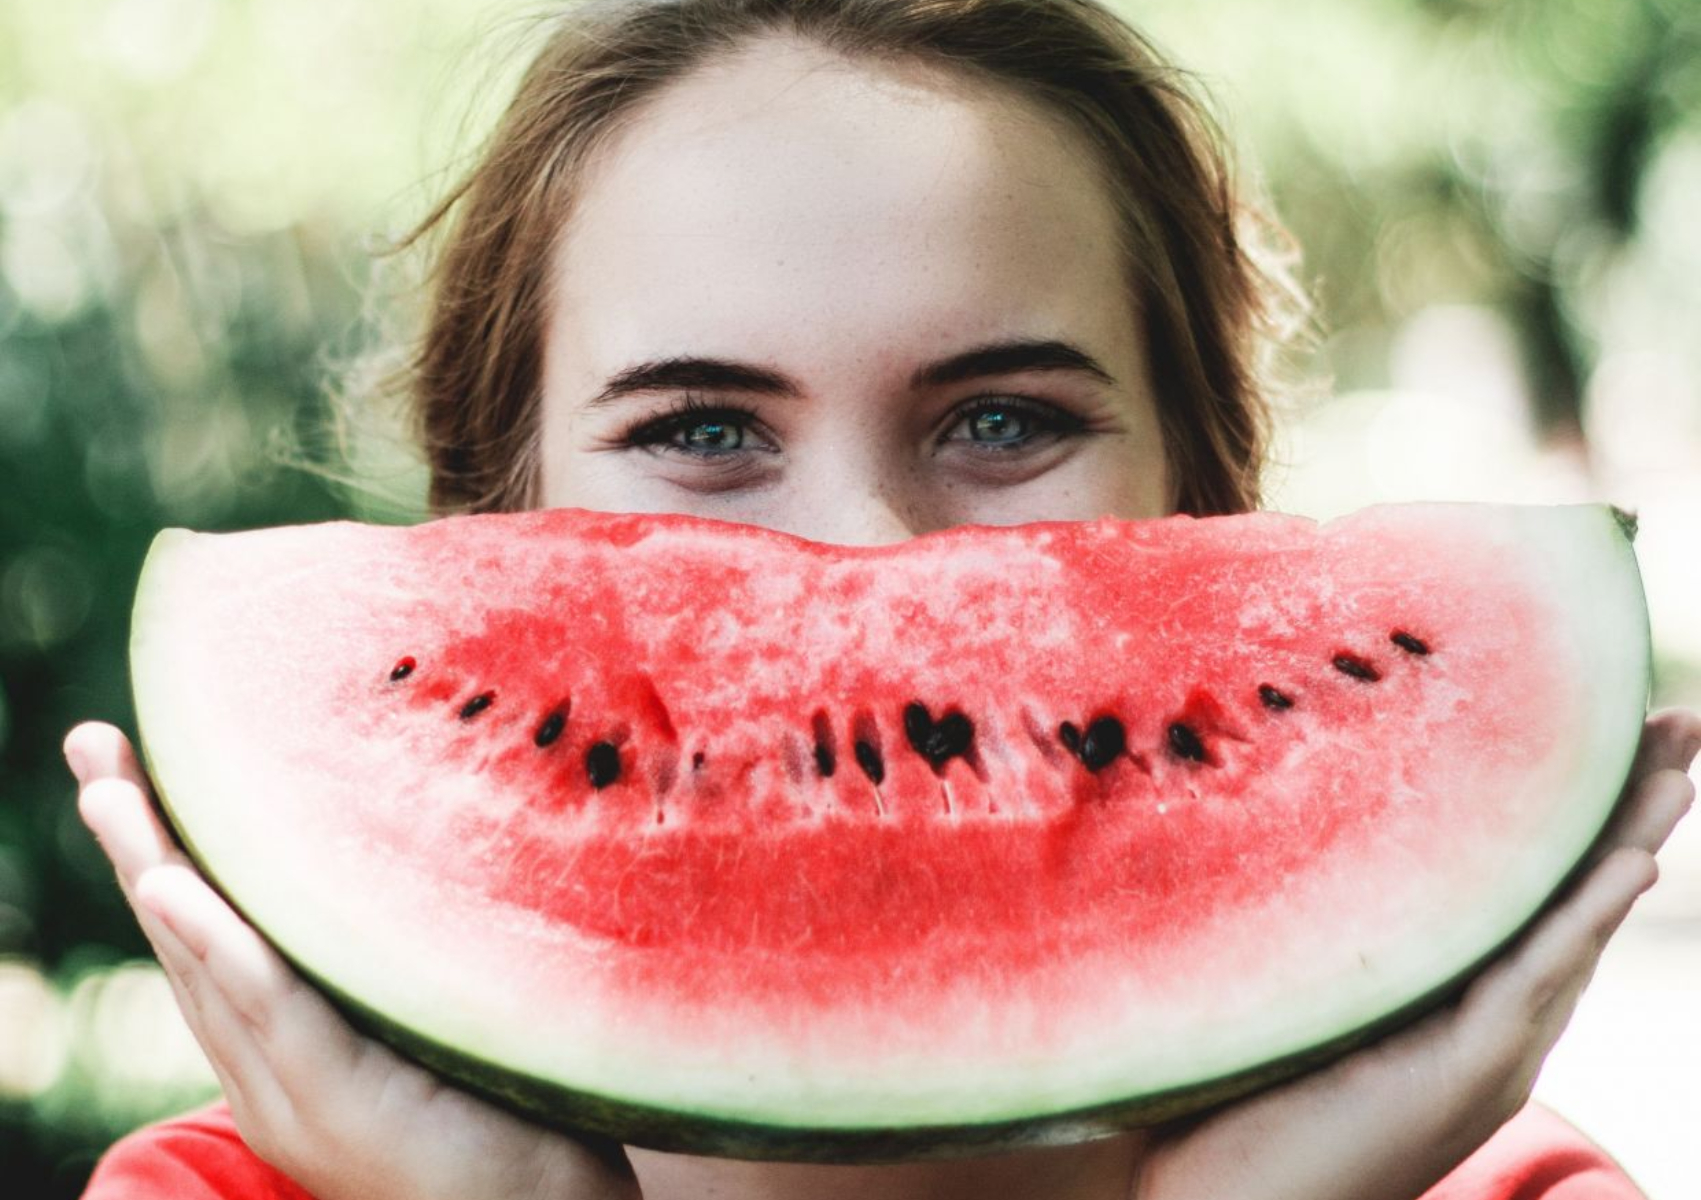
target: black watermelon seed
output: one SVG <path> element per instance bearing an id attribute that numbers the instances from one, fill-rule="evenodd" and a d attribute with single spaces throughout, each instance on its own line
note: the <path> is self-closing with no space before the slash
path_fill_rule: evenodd
<path id="1" fill-rule="evenodd" d="M 1430 654 L 1430 648 L 1424 641 L 1409 633 L 1402 630 L 1396 630 L 1390 635 L 1390 639 L 1395 645 L 1413 655 L 1424 656 Z"/>
<path id="2" fill-rule="evenodd" d="M 815 759 L 818 770 L 822 777 L 832 777 L 836 768 L 836 753 L 831 724 L 825 711 L 819 709 L 813 716 L 811 721 Z"/>
<path id="3" fill-rule="evenodd" d="M 924 751 L 927 757 L 937 764 L 951 757 L 964 755 L 969 751 L 973 736 L 973 722 L 964 714 L 957 711 L 950 711 L 937 723 Z"/>
<path id="4" fill-rule="evenodd" d="M 588 779 L 593 788 L 600 790 L 619 779 L 620 770 L 620 760 L 618 748 L 612 743 L 605 741 L 599 741 L 591 746 L 587 752 L 585 762 Z"/>
<path id="5" fill-rule="evenodd" d="M 877 786 L 884 781 L 884 764 L 879 752 L 869 741 L 859 739 L 854 742 L 854 756 L 857 763 L 869 780 Z"/>
<path id="6" fill-rule="evenodd" d="M 472 719 L 490 707 L 494 700 L 494 693 L 488 691 L 476 695 L 467 701 L 460 711 L 459 716 L 463 721 Z"/>
<path id="7" fill-rule="evenodd" d="M 396 663 L 391 672 L 389 678 L 391 682 L 397 682 L 409 676 L 416 668 L 416 660 L 411 656 L 405 656 Z"/>
<path id="8" fill-rule="evenodd" d="M 1194 761 L 1205 761 L 1206 757 L 1205 747 L 1196 732 L 1184 723 L 1177 722 L 1170 725 L 1167 732 L 1169 746 L 1180 757 Z"/>
<path id="9" fill-rule="evenodd" d="M 933 728 L 933 721 L 926 707 L 919 702 L 912 702 L 905 706 L 903 715 L 905 734 L 911 744 L 919 750 L 920 743 L 924 741 Z"/>
<path id="10" fill-rule="evenodd" d="M 1060 726 L 1058 732 L 1059 739 L 1071 753 L 1079 756 L 1081 748 L 1081 733 L 1073 723 L 1065 721 Z"/>
<path id="11" fill-rule="evenodd" d="M 1258 690 L 1259 699 L 1265 707 L 1274 710 L 1285 710 L 1294 707 L 1294 700 L 1270 684 L 1261 684 Z"/>
<path id="12" fill-rule="evenodd" d="M 706 761 L 706 754 L 702 751 L 695 751 L 692 757 L 692 766 L 694 770 L 698 770 L 702 769 Z"/>
<path id="13" fill-rule="evenodd" d="M 534 742 L 540 748 L 547 747 L 558 739 L 565 728 L 566 718 L 563 712 L 557 710 L 549 715 L 538 728 L 534 736 Z"/>
<path id="14" fill-rule="evenodd" d="M 1372 664 L 1363 658 L 1347 653 L 1341 653 L 1333 657 L 1333 665 L 1339 671 L 1353 678 L 1368 682 L 1377 682 L 1382 676 Z"/>
<path id="15" fill-rule="evenodd" d="M 907 739 L 912 748 L 937 769 L 951 758 L 966 754 L 972 741 L 973 725 L 968 717 L 956 710 L 950 711 L 937 722 L 933 720 L 926 707 L 919 702 L 912 702 L 904 709 L 904 726 Z"/>
<path id="16" fill-rule="evenodd" d="M 1079 757 L 1089 771 L 1096 772 L 1106 766 L 1125 750 L 1126 738 L 1123 724 L 1114 716 L 1101 716 L 1090 723 L 1080 744 Z"/>

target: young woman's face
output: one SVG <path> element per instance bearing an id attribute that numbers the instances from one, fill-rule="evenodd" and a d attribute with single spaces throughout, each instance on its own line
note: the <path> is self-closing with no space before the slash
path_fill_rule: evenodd
<path id="1" fill-rule="evenodd" d="M 882 543 L 957 524 L 1162 515 L 1170 494 L 1146 357 L 1117 244 L 1114 211 L 1079 134 L 1026 102 L 920 70 L 852 62 L 809 44 L 773 38 L 683 80 L 644 106 L 595 159 L 556 256 L 546 338 L 542 454 L 544 503 L 606 510 L 684 512 L 754 523 L 836 543 Z"/>

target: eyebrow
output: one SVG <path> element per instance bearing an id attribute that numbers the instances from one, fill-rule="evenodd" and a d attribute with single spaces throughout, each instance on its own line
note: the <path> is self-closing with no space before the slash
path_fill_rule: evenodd
<path id="1" fill-rule="evenodd" d="M 756 365 L 712 357 L 672 357 L 641 363 L 615 374 L 586 407 L 601 407 L 629 394 L 674 389 L 698 389 L 793 397 L 803 392 L 796 382 L 785 374 Z M 1075 344 L 1055 339 L 1015 339 L 978 346 L 924 366 L 911 374 L 911 388 L 921 390 L 992 376 L 1038 371 L 1083 373 L 1113 386 L 1116 380 L 1095 358 Z"/>

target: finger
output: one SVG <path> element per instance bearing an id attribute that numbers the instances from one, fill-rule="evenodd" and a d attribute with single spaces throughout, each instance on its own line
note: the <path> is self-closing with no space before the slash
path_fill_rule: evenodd
<path id="1" fill-rule="evenodd" d="M 235 1110 L 255 1110 L 256 1098 L 276 1089 L 266 1087 L 266 1073 L 262 1070 L 245 1024 L 211 987 L 198 960 L 158 917 L 142 909 L 139 916 L 186 1024 L 219 1081 L 223 1093 Z"/>
<path id="2" fill-rule="evenodd" d="M 296 1033 L 289 1028 L 293 1006 L 285 1002 L 290 992 L 303 986 L 270 947 L 200 878 L 185 868 L 165 866 L 148 872 L 138 886 L 138 904 L 146 922 L 160 931 L 154 943 L 200 1043 L 231 1091 L 233 1105 L 240 1101 L 256 1129 L 284 1129 L 295 1119 L 294 1097 L 310 1096 L 329 1084 L 317 1030 Z M 309 1078 L 292 1087 L 287 1081 L 305 1072 Z"/>
<path id="3" fill-rule="evenodd" d="M 1691 809 L 1696 795 L 1696 786 L 1687 774 L 1673 766 L 1656 771 L 1642 780 L 1623 812 L 1616 818 L 1606 843 L 1611 849 L 1632 848 L 1654 854 L 1663 846 L 1678 824 Z"/>
<path id="4" fill-rule="evenodd" d="M 1638 897 L 1657 880 L 1658 868 L 1648 851 L 1624 847 L 1594 866 L 1563 901 L 1548 911 L 1511 951 L 1482 974 L 1467 991 L 1461 1010 L 1467 1042 L 1478 1043 L 1472 1052 L 1487 1054 L 1506 1040 L 1506 1029 L 1521 1026 L 1534 1029 L 1535 1066 L 1557 1038 L 1613 933 L 1624 921 Z"/>
<path id="5" fill-rule="evenodd" d="M 1634 848 L 1656 854 L 1694 803 L 1695 784 L 1679 767 L 1669 765 L 1633 780 L 1589 856 L 1591 868 L 1620 848 Z"/>
<path id="6" fill-rule="evenodd" d="M 138 786 L 146 793 L 149 789 L 146 776 L 128 740 L 122 732 L 112 725 L 100 722 L 84 722 L 71 729 L 63 742 L 63 751 L 68 765 L 81 784 L 100 778 L 119 778 Z"/>
<path id="7" fill-rule="evenodd" d="M 79 812 L 114 866 L 121 886 L 134 903 L 133 892 L 136 882 L 144 872 L 165 864 L 186 865 L 187 861 L 161 825 L 141 788 L 129 780 L 113 775 L 102 775 L 83 785 L 79 795 Z"/>
<path id="8" fill-rule="evenodd" d="M 285 1095 L 307 1097 L 348 1072 L 359 1051 L 360 1039 L 335 1011 L 307 985 L 268 943 L 197 876 L 187 869 L 165 866 L 148 872 L 138 887 L 138 901 L 162 920 L 198 964 L 231 1012 L 243 1022 Z"/>
<path id="9" fill-rule="evenodd" d="M 1471 1111 L 1490 1115 L 1495 1125 L 1513 1116 L 1528 1100 L 1543 1063 L 1563 1032 L 1596 968 L 1607 941 L 1627 916 L 1636 899 L 1658 876 L 1653 858 L 1643 851 L 1625 848 L 1596 866 L 1560 904 L 1548 910 L 1522 938 L 1469 985 L 1446 1032 L 1441 1078 L 1461 1083 Z"/>
<path id="10" fill-rule="evenodd" d="M 1701 715 L 1684 708 L 1668 708 L 1652 714 L 1647 718 L 1631 771 L 1631 780 L 1665 768 L 1687 771 L 1701 751 Z"/>
<path id="11" fill-rule="evenodd" d="M 154 868 L 173 867 L 189 872 L 188 861 L 158 820 L 151 798 L 151 788 L 127 738 L 111 725 L 87 721 L 70 730 L 63 745 L 67 762 L 80 784 L 78 810 L 113 864 L 120 884 L 158 960 L 184 1020 L 236 1114 L 287 1111 L 288 1101 L 266 1070 L 246 1024 L 200 962 L 157 911 L 136 901 L 137 883 Z M 203 881 L 194 882 L 216 900 Z"/>
<path id="12" fill-rule="evenodd" d="M 192 870 L 173 864 L 163 864 L 146 872 L 137 883 L 138 904 L 159 918 L 195 959 L 203 964 L 210 977 L 240 1016 L 258 1031 L 265 1031 L 274 1019 L 276 997 L 288 988 L 288 968 L 255 932 Z"/>

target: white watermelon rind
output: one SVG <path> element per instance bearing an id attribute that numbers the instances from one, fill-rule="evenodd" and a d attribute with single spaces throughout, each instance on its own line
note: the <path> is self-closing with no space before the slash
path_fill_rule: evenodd
<path id="1" fill-rule="evenodd" d="M 536 1051 L 523 1030 L 493 1029 L 483 1052 L 455 1043 L 447 1013 L 408 1010 L 405 993 L 383 1012 L 351 996 L 406 992 L 379 978 L 352 987 L 332 982 L 360 978 L 336 946 L 327 949 L 319 916 L 296 908 L 288 880 L 250 857 L 238 888 L 211 864 L 243 858 L 185 837 L 186 848 L 219 890 L 273 940 L 282 954 L 341 1003 L 354 1021 L 473 1089 L 542 1121 L 662 1149 L 745 1157 L 872 1161 L 1071 1141 L 1183 1115 L 1327 1060 L 1443 1001 L 1522 929 L 1586 859 L 1612 809 L 1635 750 L 1648 689 L 1649 661 L 1646 611 L 1629 542 L 1609 509 L 1529 510 L 1514 517 L 1510 535 L 1552 542 L 1556 586 L 1569 590 L 1581 645 L 1590 650 L 1598 724 L 1563 775 L 1573 780 L 1572 821 L 1554 833 L 1547 859 L 1531 864 L 1519 898 L 1443 951 L 1447 970 L 1427 969 L 1431 983 L 1414 996 L 1408 977 L 1390 980 L 1388 994 L 1361 992 L 1348 1013 L 1323 1011 L 1313 1000 L 1248 1040 L 1263 1048 L 1235 1070 L 1214 1062 L 1178 1081 L 1172 1077 L 1132 1095 L 1115 1086 L 1116 1065 L 1095 1064 L 1097 1078 L 1072 1093 L 1054 1080 L 1036 1091 L 1026 1068 L 990 1088 L 983 1078 L 955 1088 L 918 1075 L 912 1095 L 895 1079 L 881 1092 L 751 1094 L 747 1088 L 682 1081 L 634 1055 L 611 1060 L 602 1087 L 572 1087 L 521 1068 Z M 193 738 L 162 715 L 194 708 L 174 682 L 173 648 L 148 638 L 158 607 L 172 605 L 173 557 L 194 544 L 197 535 L 168 532 L 155 544 L 138 589 L 132 659 L 143 752 L 168 814 L 182 833 L 176 805 L 185 797 L 224 796 L 233 785 L 193 756 Z M 1615 631 L 1617 642 L 1599 640 L 1601 630 Z"/>

